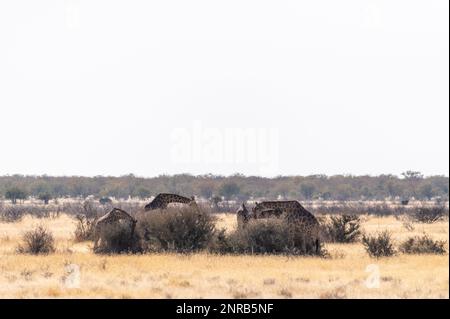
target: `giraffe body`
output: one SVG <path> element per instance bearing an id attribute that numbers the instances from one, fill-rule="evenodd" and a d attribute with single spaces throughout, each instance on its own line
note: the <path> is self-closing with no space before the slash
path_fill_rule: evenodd
<path id="1" fill-rule="evenodd" d="M 293 223 L 301 226 L 302 231 L 308 236 L 309 240 L 313 243 L 316 252 L 320 251 L 320 226 L 318 221 L 315 216 L 304 208 L 299 202 L 294 200 L 295 201 L 265 201 L 260 203 L 256 203 L 256 205 L 252 210 L 251 217 L 256 219 L 260 218 L 277 217 L 283 216 L 286 219 L 288 223 Z"/>
<path id="2" fill-rule="evenodd" d="M 284 212 L 286 218 L 290 221 L 300 221 L 310 226 L 318 226 L 318 222 L 314 215 L 309 212 L 297 201 L 266 201 L 256 204 L 251 213 L 250 213 L 243 202 L 242 206 L 236 211 L 238 226 L 243 226 L 251 219 L 256 219 L 276 217 L 281 217 Z"/>
<path id="3" fill-rule="evenodd" d="M 114 208 L 108 213 L 98 219 L 95 224 L 94 235 L 94 249 L 98 248 L 99 241 L 103 241 L 103 235 L 106 228 L 110 226 L 124 221 L 128 223 L 130 227 L 130 239 L 133 237 L 135 228 L 137 222 L 136 219 L 126 212 L 118 208 Z"/>
<path id="4" fill-rule="evenodd" d="M 309 225 L 314 226 L 318 226 L 318 222 L 314 215 L 307 211 L 298 201 L 292 200 L 294 201 L 266 201 L 256 204 L 252 211 L 253 218 L 263 218 L 275 216 L 278 217 L 285 212 L 287 220 L 296 221 L 301 221 Z"/>
<path id="5" fill-rule="evenodd" d="M 169 204 L 174 203 L 186 204 L 192 207 L 198 208 L 197 207 L 194 196 L 190 198 L 175 194 L 165 193 L 161 193 L 155 197 L 150 203 L 145 206 L 144 210 L 147 211 L 158 209 L 166 209 Z"/>

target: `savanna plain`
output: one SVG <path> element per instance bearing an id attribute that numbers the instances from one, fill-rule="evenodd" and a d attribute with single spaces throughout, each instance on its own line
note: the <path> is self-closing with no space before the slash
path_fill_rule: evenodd
<path id="1" fill-rule="evenodd" d="M 37 218 L 26 215 L 16 222 L 0 222 L 0 298 L 7 298 L 449 298 L 449 254 L 396 254 L 390 257 L 374 258 L 369 256 L 360 242 L 343 244 L 325 243 L 324 247 L 328 253 L 328 257 L 316 257 L 273 255 L 220 255 L 203 252 L 190 254 L 160 253 L 103 255 L 93 253 L 91 241 L 78 242 L 73 239 L 77 221 L 72 217 L 63 213 L 55 217 Z M 448 241 L 449 231 L 448 218 L 430 224 L 407 222 L 402 217 L 361 215 L 361 230 L 367 234 L 374 234 L 388 229 L 395 244 L 412 236 L 419 236 L 425 233 L 434 240 Z M 57 251 L 46 255 L 19 254 L 16 250 L 24 232 L 33 229 L 38 225 L 43 225 L 53 233 Z M 216 220 L 217 226 L 231 232 L 237 225 L 235 214 L 219 213 Z"/>

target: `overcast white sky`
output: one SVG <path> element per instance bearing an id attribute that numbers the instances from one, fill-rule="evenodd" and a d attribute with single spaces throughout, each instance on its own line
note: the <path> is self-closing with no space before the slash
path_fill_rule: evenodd
<path id="1" fill-rule="evenodd" d="M 196 1 L 101 1 L 97 0 L 35 1 L 0 1 L 0 174 L 99 175 L 119 175 L 132 173 L 143 176 L 180 173 L 253 174 L 268 176 L 294 174 L 398 174 L 410 168 L 427 174 L 449 174 L 449 4 L 447 0 L 389 1 L 264 1 L 258 0 Z"/>

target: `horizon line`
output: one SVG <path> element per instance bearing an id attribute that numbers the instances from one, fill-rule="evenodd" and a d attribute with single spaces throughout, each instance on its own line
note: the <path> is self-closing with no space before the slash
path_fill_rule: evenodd
<path id="1" fill-rule="evenodd" d="M 291 177 L 335 177 L 339 176 L 346 177 L 377 177 L 388 176 L 400 178 L 403 176 L 391 173 L 373 174 L 354 174 L 350 173 L 332 174 L 320 174 L 322 173 L 304 175 L 298 174 L 299 175 L 294 174 L 278 175 L 272 177 L 259 175 L 248 175 L 236 172 L 228 175 L 208 173 L 202 174 L 194 174 L 185 172 L 187 173 L 182 173 L 170 174 L 164 173 L 152 176 L 146 176 L 130 173 L 119 175 L 68 175 L 35 174 L 22 174 L 18 173 L 10 174 L 4 174 L 0 175 L 0 178 L 7 177 L 32 177 L 37 178 L 41 177 L 60 178 L 96 178 L 100 177 L 109 178 L 117 178 L 130 177 L 147 179 L 151 179 L 163 177 L 192 176 L 190 177 L 217 177 L 224 178 L 239 177 L 250 178 L 254 177 L 259 178 L 271 179 Z M 444 174 L 422 175 L 423 178 L 440 177 L 450 178 L 449 176 Z M 421 174 L 423 174 L 420 171 L 413 171 Z M 404 172 L 410 171 L 414 170 L 407 170 Z"/>

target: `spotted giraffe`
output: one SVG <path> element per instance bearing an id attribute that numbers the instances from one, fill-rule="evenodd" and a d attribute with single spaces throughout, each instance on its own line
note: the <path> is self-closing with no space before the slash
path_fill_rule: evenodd
<path id="1" fill-rule="evenodd" d="M 256 218 L 278 217 L 284 214 L 284 218 L 290 223 L 300 223 L 302 231 L 309 239 L 311 244 L 313 244 L 316 252 L 320 252 L 320 226 L 318 221 L 315 216 L 304 208 L 298 201 L 293 200 L 291 201 L 265 201 L 260 203 L 256 203 L 256 205 L 252 210 L 252 217 L 258 219 Z"/>
<path id="2" fill-rule="evenodd" d="M 261 218 L 273 216 L 279 216 L 283 213 L 286 213 L 286 218 L 292 221 L 295 220 L 299 220 L 311 226 L 318 226 L 319 224 L 315 216 L 305 209 L 298 201 L 293 200 L 291 201 L 265 201 L 260 203 L 256 203 L 256 206 L 252 210 L 252 214 L 254 218 Z"/>
<path id="3" fill-rule="evenodd" d="M 187 204 L 192 207 L 197 208 L 197 204 L 196 204 L 194 196 L 190 198 L 175 194 L 163 193 L 161 193 L 155 197 L 150 203 L 145 206 L 144 210 L 147 211 L 158 209 L 166 209 L 169 203 L 178 203 Z"/>
<path id="4" fill-rule="evenodd" d="M 98 219 L 95 224 L 94 233 L 94 249 L 97 249 L 99 241 L 104 241 L 104 235 L 105 229 L 109 226 L 117 223 L 121 221 L 127 221 L 130 227 L 130 239 L 133 237 L 136 224 L 138 221 L 129 214 L 123 210 L 118 208 L 114 208 L 108 213 Z"/>

